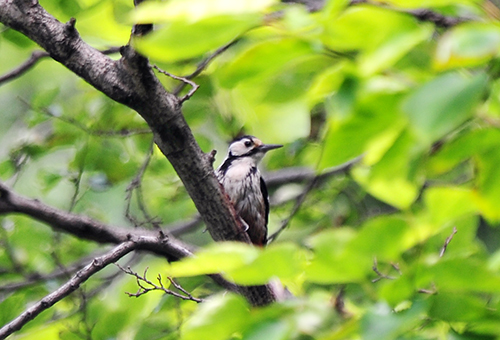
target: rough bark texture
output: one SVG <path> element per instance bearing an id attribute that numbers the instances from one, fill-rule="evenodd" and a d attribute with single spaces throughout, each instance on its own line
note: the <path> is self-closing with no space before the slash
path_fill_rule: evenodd
<path id="1" fill-rule="evenodd" d="M 115 61 L 85 43 L 79 35 L 75 27 L 75 21 L 71 20 L 65 24 L 58 21 L 43 9 L 36 0 L 0 0 L 0 22 L 22 33 L 34 41 L 49 53 L 52 58 L 62 64 L 112 99 L 137 111 L 145 120 L 153 131 L 156 144 L 171 163 L 179 176 L 206 224 L 211 235 L 215 241 L 228 240 L 249 242 L 249 238 L 242 228 L 234 209 L 223 192 L 213 172 L 211 156 L 202 152 L 195 140 L 182 114 L 180 102 L 177 97 L 166 91 L 155 75 L 147 60 L 127 45 L 121 49 L 122 58 Z M 248 288 L 241 290 L 253 305 L 264 305 L 273 301 L 274 297 L 268 286 Z"/>

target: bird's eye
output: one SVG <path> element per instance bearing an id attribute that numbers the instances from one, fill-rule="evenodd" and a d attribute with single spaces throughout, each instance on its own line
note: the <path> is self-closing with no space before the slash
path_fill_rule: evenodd
<path id="1" fill-rule="evenodd" d="M 244 142 L 244 144 L 246 147 L 250 147 L 252 144 L 252 142 L 248 140 Z"/>

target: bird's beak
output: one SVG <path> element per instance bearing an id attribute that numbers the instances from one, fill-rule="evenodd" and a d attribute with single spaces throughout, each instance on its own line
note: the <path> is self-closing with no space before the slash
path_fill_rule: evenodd
<path id="1" fill-rule="evenodd" d="M 267 152 L 268 151 L 279 148 L 283 147 L 283 145 L 273 144 L 261 144 L 263 145 L 259 146 L 259 151 Z"/>

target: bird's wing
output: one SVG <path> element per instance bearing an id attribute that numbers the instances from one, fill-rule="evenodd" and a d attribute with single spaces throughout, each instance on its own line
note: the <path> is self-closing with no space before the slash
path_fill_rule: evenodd
<path id="1" fill-rule="evenodd" d="M 265 182 L 261 176 L 260 181 L 260 188 L 263 196 L 263 200 L 265 205 L 265 224 L 267 227 L 268 222 L 269 212 L 269 200 L 267 187 Z"/>

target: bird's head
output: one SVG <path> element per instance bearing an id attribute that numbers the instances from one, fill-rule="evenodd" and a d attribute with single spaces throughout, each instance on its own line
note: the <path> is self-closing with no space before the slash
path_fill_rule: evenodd
<path id="1" fill-rule="evenodd" d="M 250 157 L 254 159 L 256 163 L 260 161 L 267 151 L 268 151 L 282 147 L 282 145 L 272 144 L 263 144 L 260 140 L 253 136 L 247 135 L 236 139 L 230 144 L 229 149 L 229 156 L 237 158 L 240 157 Z"/>

